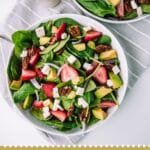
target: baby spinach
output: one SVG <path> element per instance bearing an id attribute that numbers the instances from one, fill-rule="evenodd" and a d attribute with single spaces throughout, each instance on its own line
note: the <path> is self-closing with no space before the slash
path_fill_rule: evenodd
<path id="1" fill-rule="evenodd" d="M 142 7 L 142 11 L 145 13 L 150 13 L 150 4 L 142 4 L 141 7 Z"/>
<path id="2" fill-rule="evenodd" d="M 30 83 L 24 83 L 20 89 L 16 92 L 15 91 L 13 95 L 14 101 L 15 103 L 19 103 L 23 102 L 28 95 L 31 95 L 35 93 L 35 87 Z"/>
<path id="3" fill-rule="evenodd" d="M 86 9 L 96 15 L 102 17 L 106 17 L 104 16 L 108 15 L 116 16 L 116 11 L 115 7 L 110 4 L 105 1 L 107 0 L 78 0 L 76 1 Z"/>
<path id="4" fill-rule="evenodd" d="M 107 35 L 103 35 L 97 40 L 97 44 L 102 44 L 111 45 L 111 38 Z"/>
<path id="5" fill-rule="evenodd" d="M 10 80 L 16 80 L 20 78 L 21 72 L 21 68 L 20 70 L 21 66 L 21 61 L 13 54 L 11 57 L 7 70 L 8 75 Z"/>
<path id="6" fill-rule="evenodd" d="M 21 30 L 22 31 L 18 31 L 12 34 L 12 40 L 15 45 L 15 55 L 19 58 L 20 58 L 20 54 L 21 54 L 24 48 L 27 48 L 32 46 L 32 35 L 31 31 L 27 31 Z"/>
<path id="7" fill-rule="evenodd" d="M 136 11 L 131 11 L 133 12 L 127 13 L 126 14 L 124 18 L 126 20 L 133 19 L 137 17 L 138 16 Z"/>

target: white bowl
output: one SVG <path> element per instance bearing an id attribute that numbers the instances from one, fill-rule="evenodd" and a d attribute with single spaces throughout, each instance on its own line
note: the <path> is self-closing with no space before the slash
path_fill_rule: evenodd
<path id="1" fill-rule="evenodd" d="M 87 15 L 93 18 L 103 22 L 117 24 L 123 24 L 136 22 L 146 18 L 146 17 L 150 16 L 150 14 L 145 14 L 139 17 L 133 18 L 135 19 L 127 20 L 114 20 L 108 19 L 101 17 L 98 16 L 92 13 L 83 7 L 75 0 L 73 0 L 74 4 L 76 4 L 78 8 L 82 11 Z"/>
<path id="2" fill-rule="evenodd" d="M 126 92 L 128 81 L 128 70 L 126 58 L 122 47 L 121 46 L 118 41 L 112 33 L 104 26 L 100 23 L 90 18 L 79 15 L 69 14 L 63 14 L 61 15 L 53 15 L 46 19 L 40 20 L 36 23 L 28 28 L 29 30 L 31 29 L 35 29 L 41 22 L 45 22 L 49 20 L 49 19 L 54 20 L 59 18 L 68 17 L 73 19 L 86 26 L 92 26 L 98 30 L 103 32 L 105 34 L 109 35 L 112 39 L 112 44 L 113 48 L 117 50 L 120 62 L 121 72 L 121 74 L 124 84 L 120 89 L 118 93 L 118 100 L 120 104 L 121 104 Z M 26 120 L 30 121 L 30 123 L 40 130 L 51 134 L 64 136 L 69 135 L 78 135 L 83 134 L 83 130 L 82 132 L 81 129 L 75 129 L 71 131 L 63 133 L 63 132 L 58 131 L 55 129 L 49 126 L 45 125 L 39 121 L 34 118 L 28 111 L 24 111 L 20 109 L 20 107 L 13 103 L 14 109 L 18 112 L 20 113 L 22 118 L 26 118 Z M 106 120 L 104 121 L 100 121 L 94 125 L 91 126 L 86 129 L 85 132 L 86 133 L 100 126 L 109 119 L 112 115 L 118 108 L 114 108 L 113 110 L 112 108 Z M 13 102 L 12 94 L 11 96 L 11 91 L 9 90 L 10 91 L 9 93 L 12 100 Z M 9 89 L 9 86 L 8 87 Z"/>

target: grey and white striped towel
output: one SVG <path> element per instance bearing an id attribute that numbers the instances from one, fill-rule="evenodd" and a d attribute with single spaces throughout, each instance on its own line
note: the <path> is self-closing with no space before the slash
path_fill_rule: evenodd
<path id="1" fill-rule="evenodd" d="M 150 63 L 150 48 L 149 44 L 150 40 L 150 17 L 147 17 L 147 18 L 138 22 L 122 25 L 117 24 L 113 25 L 108 24 L 104 23 L 116 36 L 120 42 L 124 49 L 128 61 L 129 71 L 129 84 L 127 88 L 132 89 L 135 83 L 144 71 L 149 67 Z M 62 0 L 62 1 L 59 5 L 52 9 L 47 7 L 46 9 L 46 5 L 42 5 L 42 1 L 40 0 L 20 0 L 16 5 L 15 7 L 10 13 L 6 21 L 7 22 L 0 23 L 0 34 L 3 38 L 0 39 L 1 40 L 0 57 L 0 64 L 1 72 L 5 73 L 7 58 L 8 60 L 8 53 L 12 53 L 10 48 L 12 44 L 5 40 L 4 41 L 5 35 L 6 35 L 10 37 L 13 32 L 19 29 L 23 29 L 26 28 L 37 21 L 42 18 L 47 17 L 53 14 L 60 13 L 80 13 L 72 4 L 72 0 Z M 51 144 L 57 145 L 58 144 L 64 144 L 62 145 L 69 144 L 76 144 L 81 138 L 82 140 L 82 136 L 68 137 L 64 138 L 56 136 L 50 135 L 44 133 Z M 7 93 L 8 92 L 6 87 L 3 86 L 7 84 L 6 82 L 5 75 L 6 74 L 4 74 L 0 76 L 0 87 L 1 93 L 8 104 L 11 106 L 11 101 Z"/>

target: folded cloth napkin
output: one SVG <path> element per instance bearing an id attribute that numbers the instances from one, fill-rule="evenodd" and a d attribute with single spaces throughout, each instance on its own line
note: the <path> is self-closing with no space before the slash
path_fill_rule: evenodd
<path id="1" fill-rule="evenodd" d="M 64 0 L 59 3 L 55 8 L 51 8 L 40 0 L 22 0 L 18 1 L 14 9 L 10 13 L 6 21 L 0 24 L 0 41 L 1 45 L 0 50 L 0 66 L 1 70 L 0 83 L 0 90 L 2 95 L 8 104 L 12 107 L 12 103 L 10 97 L 8 97 L 7 84 L 5 71 L 6 69 L 6 65 L 8 61 L 8 57 L 11 52 L 11 48 L 12 44 L 10 42 L 7 37 L 8 36 L 10 37 L 13 32 L 19 29 L 23 29 L 28 27 L 40 19 L 47 17 L 47 19 L 50 15 L 60 13 L 80 13 L 80 11 L 76 8 L 71 0 Z M 150 64 L 150 48 L 149 44 L 150 38 L 150 17 L 146 17 L 148 18 L 138 22 L 122 25 L 117 24 L 113 25 L 108 24 L 104 23 L 116 36 L 120 42 L 124 49 L 128 61 L 129 73 L 129 79 L 128 90 L 131 90 L 137 80 Z M 83 136 L 73 136 L 65 137 L 50 135 L 46 133 L 42 133 L 49 141 L 52 144 L 56 145 L 61 144 L 65 145 L 69 144 L 70 145 L 75 144 L 81 140 Z"/>

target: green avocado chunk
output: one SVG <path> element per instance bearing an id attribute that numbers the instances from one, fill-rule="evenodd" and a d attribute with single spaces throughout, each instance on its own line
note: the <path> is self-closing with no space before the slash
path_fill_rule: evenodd
<path id="1" fill-rule="evenodd" d="M 94 81 L 92 80 L 90 80 L 86 88 L 85 92 L 89 92 L 95 90 L 96 89 L 96 85 Z"/>
<path id="2" fill-rule="evenodd" d="M 120 77 L 112 72 L 111 73 L 110 71 L 109 76 L 113 83 L 113 89 L 117 89 L 121 87 L 123 84 L 123 83 Z"/>
<path id="3" fill-rule="evenodd" d="M 29 109 L 31 106 L 33 102 L 33 97 L 29 95 L 25 98 L 25 101 L 23 103 L 22 108 L 25 110 Z"/>
<path id="4" fill-rule="evenodd" d="M 22 82 L 22 80 L 13 80 L 10 85 L 10 89 L 13 90 L 19 90 L 21 86 Z"/>
<path id="5" fill-rule="evenodd" d="M 100 87 L 98 90 L 97 89 L 95 93 L 96 97 L 101 99 L 102 98 L 112 92 L 112 89 L 110 88 L 108 88 L 104 86 Z"/>

